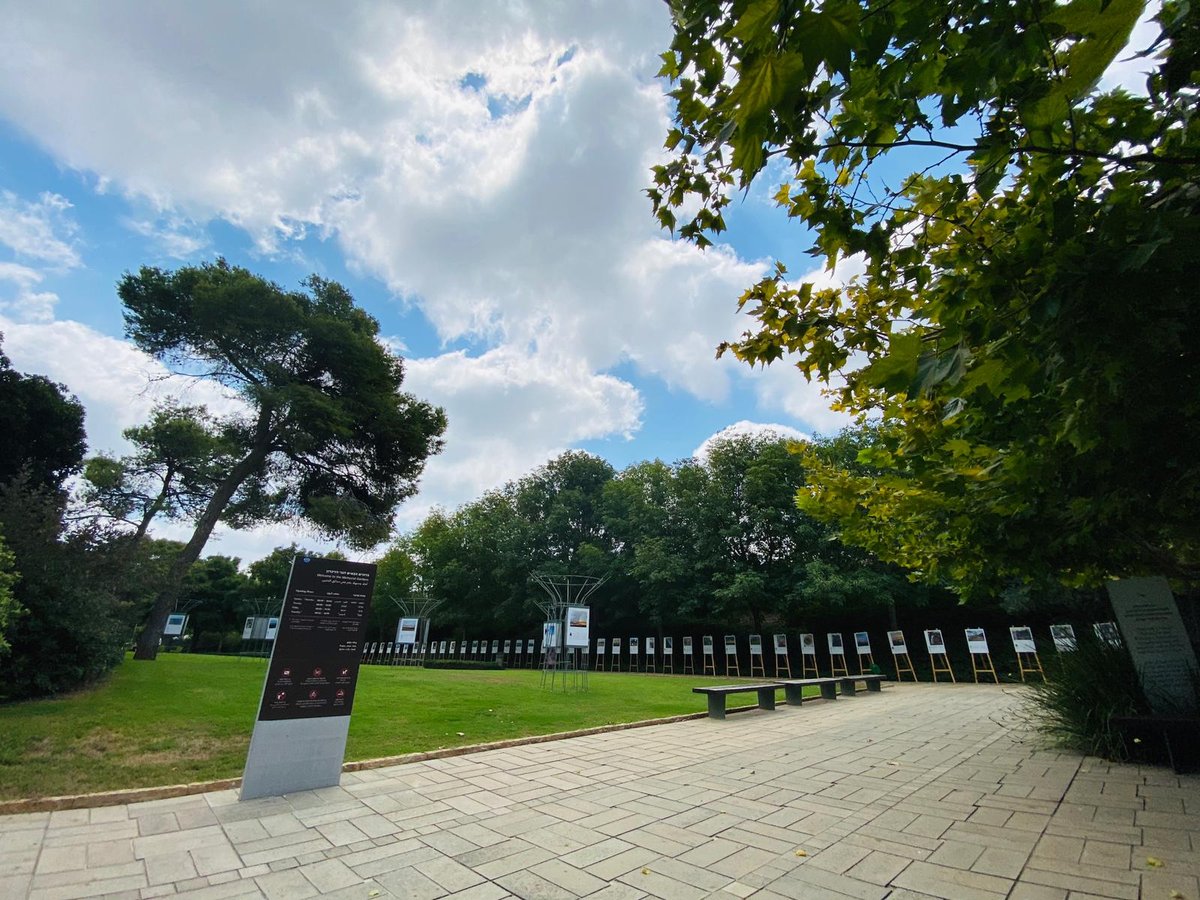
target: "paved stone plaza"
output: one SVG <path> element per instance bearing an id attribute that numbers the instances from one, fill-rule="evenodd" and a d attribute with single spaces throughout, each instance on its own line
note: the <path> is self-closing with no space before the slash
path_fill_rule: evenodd
<path id="1" fill-rule="evenodd" d="M 242 804 L 231 791 L 120 806 L 0 817 L 0 897 L 63 898 L 93 896 L 154 897 L 186 892 L 195 897 L 465 898 L 699 898 L 1011 898 L 1017 900 L 1100 897 L 1200 899 L 1200 776 L 1176 776 L 1165 769 L 1117 766 L 1041 749 L 1024 724 L 1021 690 L 991 686 L 907 685 L 872 694 L 731 716 L 727 721 L 693 720 L 346 774 L 341 787 Z"/>

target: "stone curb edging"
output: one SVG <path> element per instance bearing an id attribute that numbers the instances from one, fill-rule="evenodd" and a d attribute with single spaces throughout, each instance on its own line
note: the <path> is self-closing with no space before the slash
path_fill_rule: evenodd
<path id="1" fill-rule="evenodd" d="M 103 807 L 187 796 L 240 787 L 241 777 L 210 781 L 74 795 L 0 801 L 0 815 Z M 499 741 L 345 763 L 341 769 L 345 773 L 444 758 L 585 736 L 706 718 L 706 711 L 628 723 L 621 723 L 543 735 L 536 735 Z"/>

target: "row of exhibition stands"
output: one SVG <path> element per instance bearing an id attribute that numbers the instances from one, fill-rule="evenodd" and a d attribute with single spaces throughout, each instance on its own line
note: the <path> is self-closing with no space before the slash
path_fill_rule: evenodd
<path id="1" fill-rule="evenodd" d="M 744 674 L 750 677 L 816 677 L 826 672 L 833 676 L 885 671 L 877 662 L 869 632 L 855 632 L 849 649 L 841 632 L 825 634 L 825 660 L 819 660 L 816 634 L 799 634 L 799 659 L 791 653 L 787 634 L 773 634 L 769 653 L 760 634 L 750 634 L 743 645 L 737 635 L 724 635 L 720 654 L 713 636 L 703 636 L 698 644 L 688 635 L 677 645 L 673 637 L 602 638 L 562 653 L 558 631 L 547 627 L 542 639 L 512 639 L 369 642 L 364 648 L 362 663 L 382 665 L 421 665 L 427 660 L 453 660 L 493 662 L 501 658 L 506 666 L 535 668 L 564 655 L 576 656 L 575 668 L 614 671 L 742 676 L 742 661 L 750 663 Z M 998 680 L 987 633 L 984 628 L 966 628 L 963 635 L 975 682 L 984 677 Z M 1022 680 L 1029 674 L 1044 675 L 1033 630 L 1026 626 L 1011 626 L 1009 636 Z M 946 636 L 941 629 L 923 630 L 925 650 L 933 680 L 956 681 Z M 918 680 L 904 630 L 887 631 L 886 643 L 896 678 Z M 1073 625 L 1050 625 L 1050 637 L 1057 652 L 1069 652 L 1077 646 Z M 1115 622 L 1094 623 L 1095 637 L 1109 645 L 1120 646 L 1121 638 Z M 741 654 L 742 646 L 748 647 L 748 658 Z"/>

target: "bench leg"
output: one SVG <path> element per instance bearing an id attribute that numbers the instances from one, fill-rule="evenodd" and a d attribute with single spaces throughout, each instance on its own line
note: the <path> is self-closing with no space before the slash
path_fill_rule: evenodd
<path id="1" fill-rule="evenodd" d="M 819 685 L 822 699 L 833 700 L 837 700 L 836 685 L 831 682 L 826 682 Z"/>
<path id="2" fill-rule="evenodd" d="M 877 679 L 873 679 L 865 683 L 869 692 L 881 692 L 882 688 L 882 681 Z"/>
<path id="3" fill-rule="evenodd" d="M 758 704 L 760 708 L 770 710 L 776 709 L 775 693 L 776 689 L 773 687 L 769 688 L 761 689 L 756 692 L 758 696 Z"/>
<path id="4" fill-rule="evenodd" d="M 725 694 L 708 694 L 708 714 L 710 718 L 717 719 L 726 719 L 725 702 Z"/>
<path id="5" fill-rule="evenodd" d="M 857 691 L 855 682 L 853 678 L 845 678 L 840 681 L 841 692 L 843 696 L 855 696 Z"/>
<path id="6" fill-rule="evenodd" d="M 785 698 L 788 705 L 801 705 L 803 701 L 803 688 L 799 685 L 785 685 Z"/>

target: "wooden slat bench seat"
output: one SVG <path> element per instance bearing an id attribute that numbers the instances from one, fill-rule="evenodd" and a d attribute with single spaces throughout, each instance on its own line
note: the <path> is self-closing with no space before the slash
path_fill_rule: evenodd
<path id="1" fill-rule="evenodd" d="M 775 692 L 783 685 L 773 682 L 706 687 L 694 687 L 692 692 L 706 695 L 708 702 L 708 714 L 710 718 L 721 719 L 726 718 L 726 697 L 731 694 L 746 693 L 757 693 L 757 707 L 764 709 L 775 709 Z"/>
<path id="2" fill-rule="evenodd" d="M 855 696 L 857 689 L 857 682 L 864 682 L 867 690 L 871 692 L 881 692 L 882 684 L 886 677 L 881 674 L 861 674 L 853 676 L 845 677 L 839 676 L 838 680 L 842 695 L 847 696 Z"/>
<path id="3" fill-rule="evenodd" d="M 817 677 L 819 678 L 796 679 L 786 679 L 779 681 L 785 691 L 786 702 L 790 705 L 801 705 L 803 698 L 803 688 L 809 686 L 816 686 L 820 688 L 821 698 L 829 700 L 835 700 L 837 696 L 837 686 L 842 679 L 835 677 Z"/>

